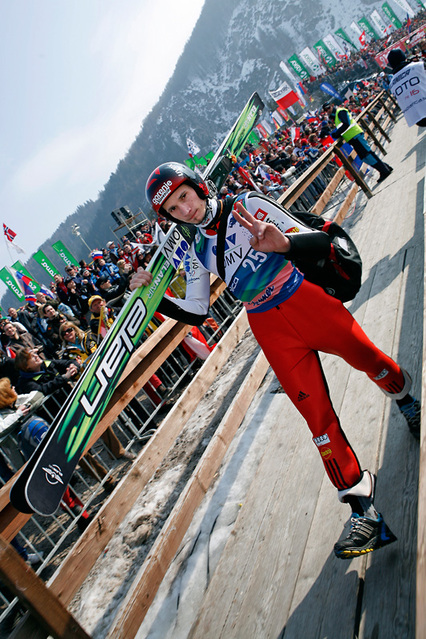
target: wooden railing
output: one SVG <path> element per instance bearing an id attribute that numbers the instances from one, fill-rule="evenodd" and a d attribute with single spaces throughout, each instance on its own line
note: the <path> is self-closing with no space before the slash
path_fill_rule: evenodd
<path id="1" fill-rule="evenodd" d="M 55 637 L 84 637 L 88 636 L 66 609 L 143 488 L 154 474 L 199 401 L 215 378 L 247 328 L 246 315 L 242 312 L 211 354 L 203 366 L 132 465 L 130 470 L 95 517 L 49 582 L 45 584 L 8 544 L 30 517 L 17 512 L 9 502 L 9 489 L 13 479 L 0 490 L 0 577 L 30 611 L 11 636 L 15 639 L 26 637 L 46 637 L 48 633 Z M 230 442 L 267 370 L 266 359 L 260 353 L 237 398 L 231 406 L 221 426 L 208 447 L 137 576 L 124 604 L 120 607 L 108 637 L 130 637 L 134 636 L 176 551 L 196 508 L 208 488 Z M 112 423 L 189 331 L 191 327 L 168 319 L 151 335 L 133 355 L 88 445 L 87 450 Z M 319 215 L 330 200 L 348 170 L 355 181 L 334 219 L 340 224 L 360 187 L 369 198 L 372 194 L 361 172 L 356 171 L 336 142 L 325 151 L 279 199 L 280 204 L 288 207 L 294 204 L 325 167 L 337 156 L 343 163 L 312 210 Z M 375 98 L 357 119 L 377 147 L 384 152 L 383 139 L 389 140 L 388 125 L 394 118 L 395 101 L 384 92 Z M 425 583 L 425 512 L 426 482 L 424 478 L 419 485 L 424 504 L 419 509 L 419 550 L 418 595 L 424 596 L 418 606 L 418 618 L 425 628 L 424 598 L 426 594 Z M 225 286 L 218 278 L 211 284 L 211 303 L 221 294 Z M 425 468 L 426 442 L 423 435 L 422 448 L 422 467 Z M 374 116 L 371 111 L 378 107 L 380 111 Z"/>

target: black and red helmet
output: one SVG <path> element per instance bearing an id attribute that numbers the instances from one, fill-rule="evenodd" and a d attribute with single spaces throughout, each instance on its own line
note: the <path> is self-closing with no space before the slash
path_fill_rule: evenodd
<path id="1" fill-rule="evenodd" d="M 147 181 L 146 188 L 146 196 L 155 212 L 168 219 L 172 219 L 165 210 L 162 205 L 173 192 L 180 186 L 185 183 L 189 184 L 196 191 L 200 198 L 205 199 L 209 196 L 209 191 L 206 183 L 202 177 L 185 165 L 173 162 L 169 162 L 160 165 L 152 172 Z"/>

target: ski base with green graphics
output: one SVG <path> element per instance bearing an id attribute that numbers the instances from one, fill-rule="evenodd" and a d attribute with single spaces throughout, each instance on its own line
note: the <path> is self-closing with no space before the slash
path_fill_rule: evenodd
<path id="1" fill-rule="evenodd" d="M 147 270 L 153 273 L 151 286 L 138 288 L 132 293 L 112 326 L 91 359 L 90 364 L 54 420 L 46 435 L 12 486 L 10 493 L 10 502 L 19 512 L 51 515 L 56 511 L 69 481 L 114 391 L 122 373 L 160 302 L 175 272 L 192 242 L 195 234 L 195 227 L 177 224 L 172 227 L 150 262 Z M 221 160 L 239 155 L 260 116 L 264 105 L 255 92 L 250 98 L 204 173 L 203 178 L 210 181 L 218 190 L 226 177 L 226 170 L 221 165 Z"/>
<path id="2" fill-rule="evenodd" d="M 138 345 L 144 332 L 192 241 L 195 229 L 182 225 L 174 225 L 154 255 L 147 270 L 152 272 L 153 278 L 150 286 L 138 288 L 132 293 L 98 349 L 91 358 L 90 364 L 54 420 L 48 432 L 11 488 L 10 499 L 13 506 L 23 513 L 35 512 L 44 515 L 51 515 L 56 511 L 72 474 L 92 435 L 111 397 L 125 366 Z"/>

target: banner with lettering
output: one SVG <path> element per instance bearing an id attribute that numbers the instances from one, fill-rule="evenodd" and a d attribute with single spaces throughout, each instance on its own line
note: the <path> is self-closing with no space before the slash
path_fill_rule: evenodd
<path id="1" fill-rule="evenodd" d="M 333 68 L 336 64 L 336 59 L 322 39 L 313 45 L 313 47 L 317 53 L 319 60 L 329 68 Z"/>
<path id="2" fill-rule="evenodd" d="M 369 21 L 364 15 L 359 21 L 358 19 L 358 24 L 361 28 L 361 29 L 365 31 L 366 35 L 367 35 L 372 39 L 378 39 L 379 35 L 378 35 Z"/>
<path id="3" fill-rule="evenodd" d="M 308 46 L 299 53 L 305 63 L 311 70 L 315 76 L 319 76 L 323 73 L 323 69 L 320 63 L 317 58 Z"/>
<path id="4" fill-rule="evenodd" d="M 13 276 L 5 266 L 0 271 L 0 280 L 3 281 L 6 285 L 14 294 L 20 301 L 25 302 L 25 297 L 23 292 L 19 284 Z"/>
<path id="5" fill-rule="evenodd" d="M 395 28 L 398 29 L 402 27 L 402 23 L 397 16 L 388 2 L 384 2 L 382 6 L 383 11 Z"/>
<path id="6" fill-rule="evenodd" d="M 61 258 L 68 266 L 73 265 L 79 268 L 79 264 L 75 257 L 71 253 L 67 248 L 61 241 L 57 241 L 51 246 Z"/>
<path id="7" fill-rule="evenodd" d="M 289 59 L 288 57 L 288 62 L 291 67 L 299 77 L 303 80 L 307 80 L 310 78 L 310 74 L 306 67 L 296 54 L 293 54 Z"/>
<path id="8" fill-rule="evenodd" d="M 44 268 L 49 275 L 52 280 L 54 276 L 54 274 L 61 274 L 43 252 L 40 250 L 33 255 L 33 259 L 43 268 Z"/>

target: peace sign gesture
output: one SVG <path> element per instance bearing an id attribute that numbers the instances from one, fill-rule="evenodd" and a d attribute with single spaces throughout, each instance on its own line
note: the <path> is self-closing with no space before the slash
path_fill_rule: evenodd
<path id="1" fill-rule="evenodd" d="M 290 250 L 290 241 L 275 225 L 258 220 L 252 216 L 239 200 L 235 204 L 232 213 L 238 223 L 249 231 L 254 236 L 250 239 L 250 243 L 254 250 L 264 252 L 270 252 L 285 253 Z"/>

